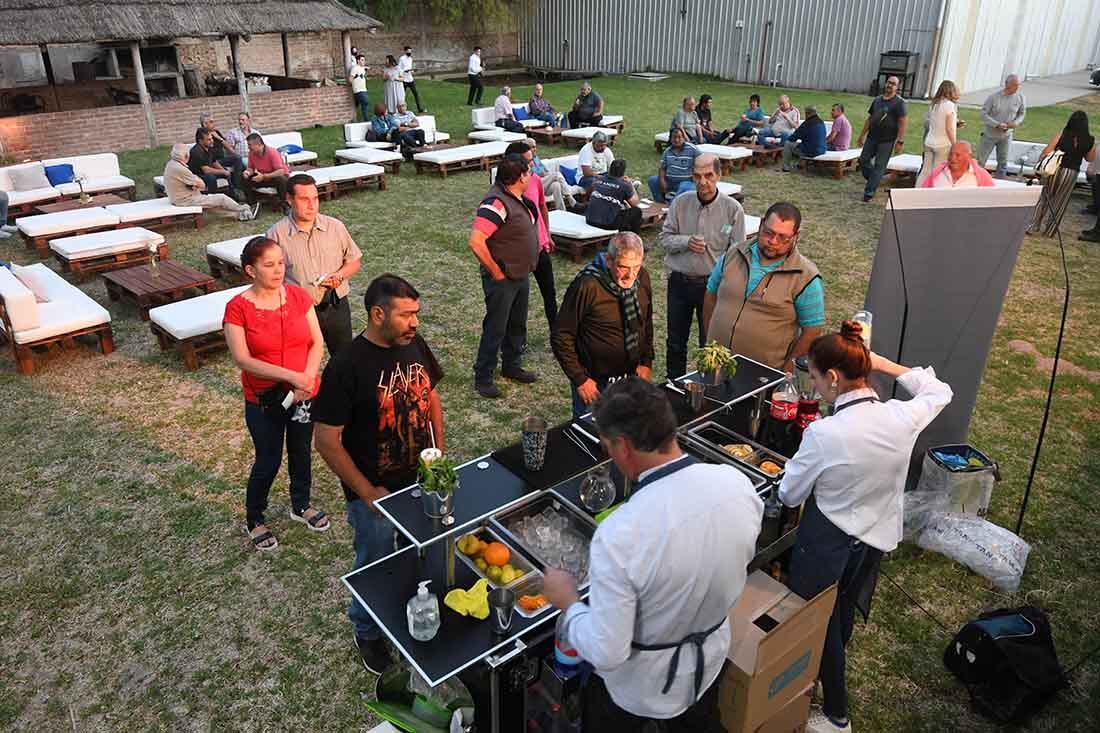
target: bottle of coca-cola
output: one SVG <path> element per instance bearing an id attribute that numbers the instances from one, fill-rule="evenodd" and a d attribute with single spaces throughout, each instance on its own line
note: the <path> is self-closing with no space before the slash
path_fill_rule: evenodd
<path id="1" fill-rule="evenodd" d="M 799 392 L 792 375 L 788 374 L 785 380 L 774 389 L 771 398 L 771 405 L 762 439 L 765 446 L 781 454 L 788 456 L 793 454 L 795 436 L 794 432 L 798 413 Z"/>

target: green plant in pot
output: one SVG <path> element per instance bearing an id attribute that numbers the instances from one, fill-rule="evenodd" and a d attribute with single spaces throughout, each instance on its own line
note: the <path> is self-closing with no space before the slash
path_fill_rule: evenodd
<path id="1" fill-rule="evenodd" d="M 724 379 L 733 376 L 736 372 L 737 363 L 734 355 L 727 347 L 716 341 L 711 341 L 704 346 L 696 349 L 693 353 L 692 359 L 697 369 L 702 375 L 704 382 L 709 385 L 717 385 Z"/>
<path id="2" fill-rule="evenodd" d="M 418 462 L 418 480 L 422 490 L 422 495 L 425 512 L 431 517 L 444 517 L 452 514 L 454 492 L 458 485 L 458 478 L 454 464 L 439 451 L 435 449 L 427 449 L 422 452 Z"/>

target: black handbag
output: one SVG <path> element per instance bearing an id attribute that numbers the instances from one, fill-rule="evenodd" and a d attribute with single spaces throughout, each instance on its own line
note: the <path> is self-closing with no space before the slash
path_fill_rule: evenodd
<path id="1" fill-rule="evenodd" d="M 288 393 L 293 390 L 287 383 L 279 383 L 256 395 L 258 396 L 260 406 L 265 415 L 272 417 L 283 417 L 286 413 L 283 403 Z"/>

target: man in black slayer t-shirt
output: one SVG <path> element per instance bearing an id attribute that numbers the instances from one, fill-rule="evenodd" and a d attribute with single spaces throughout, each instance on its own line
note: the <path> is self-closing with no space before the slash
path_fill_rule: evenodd
<path id="1" fill-rule="evenodd" d="M 641 224 L 641 211 L 638 207 L 639 198 L 630 180 L 625 176 L 626 164 L 624 160 L 615 160 L 611 164 L 608 172 L 595 178 L 589 191 L 589 199 L 585 212 L 586 223 L 591 226 L 610 230 L 639 232 Z"/>
<path id="2" fill-rule="evenodd" d="M 897 77 L 892 76 L 887 79 L 884 89 L 884 93 L 873 100 L 868 111 L 868 116 L 857 142 L 862 148 L 860 163 L 861 173 L 867 181 L 863 195 L 863 201 L 867 202 L 871 200 L 893 154 L 900 153 L 903 147 L 907 123 L 907 111 L 905 101 L 898 95 L 899 81 Z"/>
<path id="3" fill-rule="evenodd" d="M 312 406 L 316 449 L 340 479 L 348 506 L 348 521 L 353 530 L 357 569 L 393 551 L 393 527 L 376 512 L 372 502 L 415 482 L 420 451 L 431 446 L 444 450 L 442 405 L 436 387 L 443 373 L 425 340 L 417 334 L 420 294 L 404 279 L 387 273 L 371 281 L 364 298 L 369 321 L 366 329 L 330 361 L 324 371 L 320 388 Z M 355 628 L 355 641 L 366 670 L 381 675 L 391 662 L 377 625 L 363 607 L 353 600 L 347 612 Z"/>

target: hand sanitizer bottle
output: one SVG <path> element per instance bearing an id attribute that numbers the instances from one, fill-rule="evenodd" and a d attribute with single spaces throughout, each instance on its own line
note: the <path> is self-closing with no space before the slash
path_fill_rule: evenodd
<path id="1" fill-rule="evenodd" d="M 418 641 L 428 641 L 435 637 L 441 624 L 438 601 L 435 595 L 429 594 L 427 587 L 431 580 L 426 580 L 419 583 L 418 593 L 407 602 L 407 615 L 409 634 Z"/>

